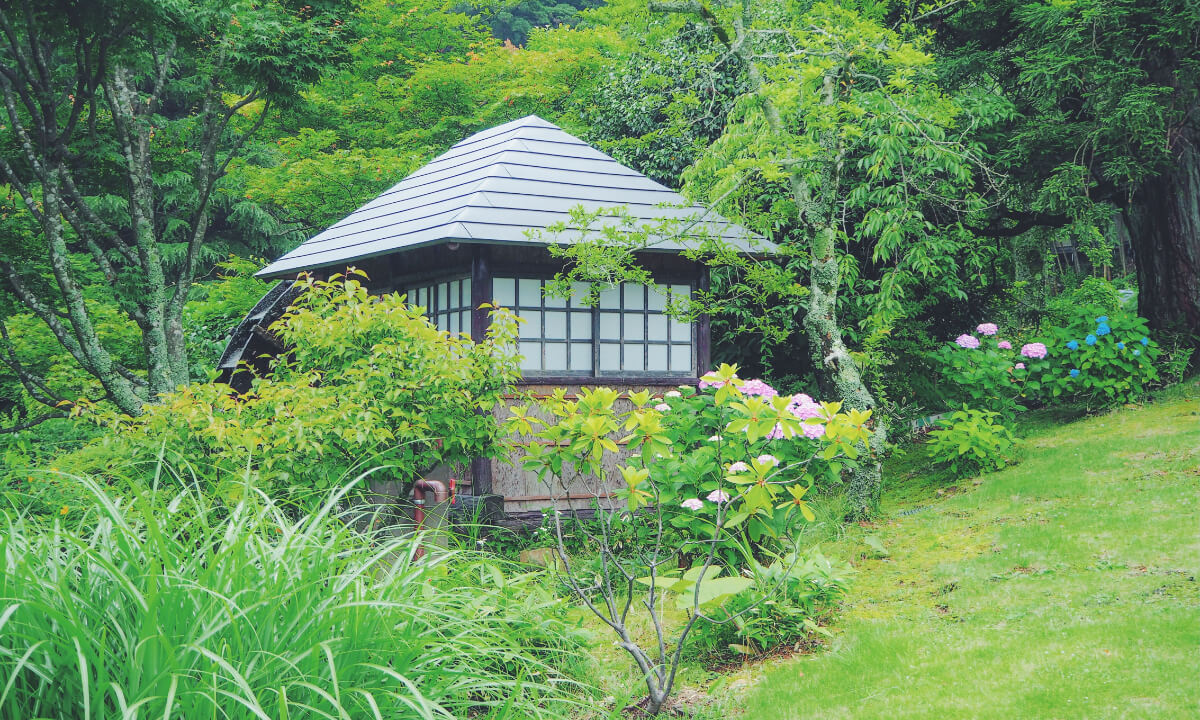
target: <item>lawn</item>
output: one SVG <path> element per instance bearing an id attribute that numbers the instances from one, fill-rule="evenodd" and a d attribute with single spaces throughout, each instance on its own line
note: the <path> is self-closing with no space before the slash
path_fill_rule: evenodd
<path id="1" fill-rule="evenodd" d="M 955 483 L 929 478 L 919 449 L 893 462 L 881 520 L 872 527 L 855 527 L 823 550 L 851 561 L 859 568 L 849 603 L 827 651 L 761 667 L 745 701 L 746 718 L 1200 718 L 1200 383 L 1192 381 L 1150 404 L 1077 419 L 1033 415 L 1024 422 L 1018 464 L 999 472 Z M 863 541 L 870 535 L 882 542 L 886 558 Z"/>

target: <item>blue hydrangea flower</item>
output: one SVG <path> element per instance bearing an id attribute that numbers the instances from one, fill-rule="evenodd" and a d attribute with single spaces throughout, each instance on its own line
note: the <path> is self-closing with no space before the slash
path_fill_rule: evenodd
<path id="1" fill-rule="evenodd" d="M 1149 341 L 1148 337 L 1143 336 L 1140 341 L 1143 346 L 1148 346 L 1149 342 Z"/>
<path id="2" fill-rule="evenodd" d="M 1076 340 L 1070 340 L 1066 345 L 1070 350 L 1074 350 L 1078 349 L 1079 345 Z"/>
<path id="3" fill-rule="evenodd" d="M 1102 323 L 1107 323 L 1109 320 L 1108 316 L 1101 316 L 1097 318 L 1096 317 L 1096 322 L 1099 323 L 1104 324 Z"/>
<path id="4" fill-rule="evenodd" d="M 1125 349 L 1125 343 L 1121 342 L 1118 342 L 1117 345 L 1118 349 L 1122 349 L 1121 350 Z"/>
<path id="5" fill-rule="evenodd" d="M 1072 368 L 1069 372 L 1069 375 L 1073 378 L 1078 377 L 1080 373 L 1081 372 L 1077 369 Z"/>
<path id="6" fill-rule="evenodd" d="M 1097 337 L 1093 334 L 1089 334 L 1085 339 L 1086 344 L 1090 346 L 1095 345 L 1097 341 Z"/>
<path id="7" fill-rule="evenodd" d="M 1109 334 L 1111 331 L 1109 325 L 1102 323 L 1098 327 L 1096 331 L 1097 335 L 1103 336 Z"/>
<path id="8" fill-rule="evenodd" d="M 1133 355 L 1136 356 L 1140 356 L 1141 352 L 1140 350 L 1136 349 L 1133 351 Z"/>

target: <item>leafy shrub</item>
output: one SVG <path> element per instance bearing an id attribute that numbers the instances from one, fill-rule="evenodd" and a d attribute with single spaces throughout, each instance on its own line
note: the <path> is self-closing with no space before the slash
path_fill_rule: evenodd
<path id="1" fill-rule="evenodd" d="M 948 465 L 956 475 L 970 474 L 981 470 L 1002 468 L 1007 462 L 1006 454 L 1014 442 L 1013 435 L 998 412 L 964 407 L 939 421 L 939 428 L 930 432 L 931 442 L 931 455 L 937 463 Z"/>
<path id="2" fill-rule="evenodd" d="M 538 575 L 507 576 L 497 563 L 469 555 L 443 555 L 413 560 L 418 538 L 358 534 L 330 513 L 343 493 L 330 495 L 320 510 L 290 521 L 281 507 L 247 483 L 241 503 L 215 504 L 195 490 L 145 492 L 123 499 L 86 479 L 80 483 L 94 497 L 89 510 L 49 524 L 6 510 L 0 519 L 0 717 L 444 718 L 473 717 L 555 717 L 573 684 L 560 669 L 573 667 L 579 637 L 564 620 L 566 607 L 541 589 Z"/>
<path id="3" fill-rule="evenodd" d="M 1102 277 L 1090 276 L 1083 278 L 1079 286 L 1065 291 L 1046 302 L 1046 311 L 1050 322 L 1055 325 L 1066 325 L 1078 316 L 1080 308 L 1096 308 L 1096 315 L 1117 313 L 1123 303 L 1115 285 Z"/>
<path id="4" fill-rule="evenodd" d="M 752 584 L 726 601 L 722 607 L 696 624 L 689 653 L 703 659 L 720 659 L 733 653 L 749 655 L 768 653 L 775 649 L 797 644 L 813 635 L 826 632 L 821 627 L 847 592 L 852 569 L 847 565 L 831 561 L 817 550 L 806 553 L 794 553 L 764 566 L 751 558 Z"/>
<path id="5" fill-rule="evenodd" d="M 1011 423 L 1017 412 L 1024 410 L 1020 400 L 1024 390 L 1026 375 L 1022 374 L 1024 364 L 1012 340 L 1001 337 L 999 329 L 995 324 L 983 323 L 976 328 L 976 334 L 962 334 L 955 341 L 945 343 L 932 357 L 945 381 L 946 394 L 955 403 L 988 410 L 998 414 L 1007 423 Z"/>
<path id="6" fill-rule="evenodd" d="M 262 266 L 258 261 L 231 256 L 216 265 L 217 278 L 213 281 L 194 285 L 184 310 L 184 325 L 190 376 L 193 381 L 206 381 L 214 370 L 228 339 L 229 331 L 238 324 L 270 288 L 270 284 L 253 275 Z"/>
<path id="7" fill-rule="evenodd" d="M 154 465 L 160 453 L 219 491 L 219 479 L 239 476 L 243 468 L 251 469 L 255 485 L 275 497 L 305 503 L 336 486 L 361 463 L 390 466 L 392 478 L 410 480 L 439 463 L 456 463 L 493 454 L 500 431 L 489 412 L 519 375 L 508 341 L 516 331 L 512 316 L 498 310 L 487 340 L 477 344 L 465 337 L 440 331 L 419 311 L 395 294 L 372 297 L 354 276 L 337 276 L 326 282 L 307 279 L 304 292 L 271 330 L 291 351 L 275 360 L 268 375 L 255 379 L 249 392 L 240 395 L 223 384 L 197 384 L 165 397 L 136 418 L 97 412 L 96 417 L 117 429 L 116 437 L 78 457 L 86 460 L 76 471 L 108 473 L 116 458 Z"/>
<path id="8" fill-rule="evenodd" d="M 1159 345 L 1150 338 L 1146 320 L 1128 312 L 1116 311 L 1107 316 L 1097 307 L 1078 308 L 1071 321 L 1064 326 L 1052 328 L 1042 340 L 1049 350 L 1044 358 L 1035 359 L 1029 365 L 1029 388 L 1051 401 L 1062 398 L 1103 405 L 1131 402 L 1144 396 L 1160 378 L 1155 364 L 1161 352 Z"/>
<path id="9" fill-rule="evenodd" d="M 870 411 L 842 411 L 842 403 L 818 403 L 806 395 L 783 396 L 760 380 L 741 380 L 733 366 L 724 365 L 696 387 L 681 387 L 655 399 L 646 391 L 631 394 L 635 409 L 623 415 L 612 410 L 618 391 L 605 388 L 582 392 L 576 401 L 566 401 L 563 391 L 539 404 L 554 421 L 546 423 L 529 414 L 527 407 L 516 407 L 508 426 L 514 431 L 541 440 L 528 448 L 525 465 L 548 481 L 552 476 L 581 477 L 594 471 L 579 456 L 597 458 L 606 449 L 614 452 L 617 446 L 608 436 L 622 430 L 630 432 L 631 447 L 638 451 L 621 471 L 625 486 L 619 493 L 631 511 L 653 506 L 662 513 L 666 529 L 644 523 L 621 524 L 620 533 L 631 533 L 630 546 L 652 542 L 651 537 L 680 540 L 670 546 L 693 555 L 705 551 L 713 541 L 714 510 L 721 509 L 727 530 L 743 533 L 756 543 L 782 537 L 796 512 L 813 517 L 803 494 L 815 483 L 837 483 L 842 467 L 858 458 L 857 442 L 865 436 L 863 426 L 871 417 Z M 720 542 L 722 561 L 734 565 L 742 559 L 735 534 Z"/>
<path id="10" fill-rule="evenodd" d="M 781 397 L 762 381 L 738 379 L 735 366 L 724 365 L 701 378 L 700 391 L 680 387 L 655 400 L 647 390 L 629 393 L 632 408 L 624 412 L 613 407 L 620 393 L 610 388 L 581 389 L 576 399 L 567 400 L 563 389 L 538 403 L 539 415 L 524 406 L 513 407 L 506 426 L 526 442 L 525 468 L 536 472 L 575 511 L 568 494 L 584 488 L 599 521 L 590 540 L 598 563 L 564 562 L 561 574 L 574 595 L 613 632 L 640 672 L 647 689 L 645 713 L 655 715 L 670 695 L 691 629 L 752 582 L 736 573 L 723 577 L 729 552 L 743 547 L 743 533 L 752 541 L 785 534 L 795 519 L 816 520 L 805 496 L 822 473 L 836 476 L 840 462 L 854 462 L 870 436 L 870 410 L 842 412 L 840 403 L 817 404 L 809 398 Z M 676 607 L 688 615 L 688 622 L 676 630 L 667 628 L 659 598 L 664 589 L 676 594 Z M 644 610 L 655 631 L 645 644 L 630 634 L 629 611 L 635 604 Z M 567 555 L 561 536 L 563 512 L 554 512 L 556 547 L 561 560 Z M 682 545 L 671 543 L 672 526 L 685 536 Z M 777 442 L 779 456 L 763 451 L 766 442 Z M 618 547 L 631 528 L 635 541 Z M 609 498 L 615 497 L 625 506 L 619 512 Z"/>

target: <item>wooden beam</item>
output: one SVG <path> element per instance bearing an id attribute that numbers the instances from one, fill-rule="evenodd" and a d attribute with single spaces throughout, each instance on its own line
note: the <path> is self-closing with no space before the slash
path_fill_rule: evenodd
<path id="1" fill-rule="evenodd" d="M 708 372 L 711 367 L 711 320 L 709 314 L 703 314 L 697 319 L 696 328 L 695 354 L 696 370 L 697 374 L 701 376 Z M 710 288 L 710 276 L 708 267 L 698 262 L 697 290 L 707 292 Z"/>
<path id="2" fill-rule="evenodd" d="M 599 499 L 609 499 L 616 496 L 612 493 L 593 494 L 589 493 L 575 493 L 577 494 L 559 495 L 535 495 L 509 496 L 504 498 L 504 502 L 526 502 L 568 500 Z"/>
<path id="3" fill-rule="evenodd" d="M 259 324 L 254 324 L 250 331 L 257 337 L 269 345 L 278 353 L 282 353 L 287 351 L 286 346 L 273 334 Z"/>

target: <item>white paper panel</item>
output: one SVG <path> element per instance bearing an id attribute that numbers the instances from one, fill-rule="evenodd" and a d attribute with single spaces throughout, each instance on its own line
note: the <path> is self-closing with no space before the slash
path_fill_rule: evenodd
<path id="1" fill-rule="evenodd" d="M 618 288 L 609 288 L 602 291 L 599 296 L 599 307 L 602 309 L 619 309 L 620 305 L 620 292 Z"/>
<path id="2" fill-rule="evenodd" d="M 567 316 L 566 312 L 545 312 L 545 337 L 548 339 L 566 339 L 567 327 Z"/>
<path id="3" fill-rule="evenodd" d="M 663 341 L 667 341 L 667 331 L 668 321 L 666 316 L 662 315 L 650 315 L 648 318 L 648 339 L 652 340 Z"/>
<path id="4" fill-rule="evenodd" d="M 571 308 L 582 308 L 587 307 L 584 303 L 587 298 L 590 288 L 589 284 L 580 282 L 572 282 L 571 287 L 572 287 Z"/>
<path id="5" fill-rule="evenodd" d="M 519 280 L 519 291 L 518 300 L 521 307 L 540 307 L 542 298 L 541 287 L 541 281 L 536 279 L 523 278 Z"/>
<path id="6" fill-rule="evenodd" d="M 567 343 L 545 343 L 545 365 L 543 369 L 547 371 L 565 371 L 567 368 Z"/>
<path id="7" fill-rule="evenodd" d="M 591 339 L 592 335 L 592 314 L 589 312 L 571 312 L 570 330 L 571 338 L 575 340 L 580 340 Z"/>
<path id="8" fill-rule="evenodd" d="M 592 371 L 593 355 L 593 351 L 591 343 L 571 343 L 570 352 L 570 370 L 575 371 Z"/>
<path id="9" fill-rule="evenodd" d="M 643 341 L 645 330 L 645 315 L 638 313 L 627 313 L 623 315 L 624 335 L 623 339 L 627 341 Z"/>
<path id="10" fill-rule="evenodd" d="M 500 278 L 498 277 L 493 279 L 493 297 L 496 303 L 503 307 L 514 308 L 516 304 L 515 289 L 515 279 L 511 278 Z"/>
<path id="11" fill-rule="evenodd" d="M 690 371 L 692 367 L 691 356 L 691 349 L 690 345 L 684 345 L 677 344 L 671 345 L 670 370 L 673 372 L 679 372 Z"/>
<path id="12" fill-rule="evenodd" d="M 667 298 L 665 292 L 666 288 L 656 285 L 648 286 L 648 309 L 652 310 L 661 311 L 665 309 Z"/>
<path id="13" fill-rule="evenodd" d="M 519 337 L 523 339 L 540 339 L 542 330 L 541 327 L 541 311 L 521 309 L 518 315 L 526 321 L 520 324 Z"/>
<path id="14" fill-rule="evenodd" d="M 645 299 L 644 300 L 645 286 L 638 284 L 628 283 L 623 284 L 624 302 L 624 306 L 626 310 L 640 310 L 644 309 Z"/>
<path id="15" fill-rule="evenodd" d="M 544 303 L 546 308 L 567 308 L 567 299 L 562 297 L 544 294 Z"/>
<path id="16" fill-rule="evenodd" d="M 646 370 L 656 372 L 668 372 L 668 347 L 665 345 L 649 345 L 647 349 L 648 354 Z"/>
<path id="17" fill-rule="evenodd" d="M 645 345 L 639 344 L 633 344 L 624 346 L 624 366 L 622 370 L 632 372 L 641 372 L 645 370 Z"/>
<path id="18" fill-rule="evenodd" d="M 599 334 L 601 339 L 607 339 L 616 340 L 620 339 L 621 328 L 620 327 L 621 317 L 619 313 L 609 313 L 605 312 L 600 314 L 600 325 Z"/>
<path id="19" fill-rule="evenodd" d="M 671 342 L 690 342 L 691 339 L 690 324 L 671 317 L 670 324 Z"/>
<path id="20" fill-rule="evenodd" d="M 519 352 L 523 357 L 521 364 L 521 370 L 541 370 L 541 345 L 537 342 L 519 342 Z"/>
<path id="21" fill-rule="evenodd" d="M 620 371 L 620 346 L 616 344 L 602 343 L 600 346 L 600 357 L 599 362 L 601 371 Z"/>

